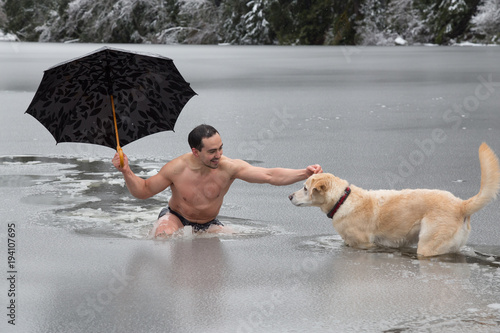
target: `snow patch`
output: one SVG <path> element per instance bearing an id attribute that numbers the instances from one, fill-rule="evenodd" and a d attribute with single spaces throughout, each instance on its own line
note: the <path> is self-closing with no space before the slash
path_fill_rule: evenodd
<path id="1" fill-rule="evenodd" d="M 500 303 L 491 303 L 493 304 L 489 304 L 488 307 L 496 310 L 500 310 Z"/>
<path id="2" fill-rule="evenodd" d="M 18 42 L 19 40 L 17 36 L 13 34 L 9 33 L 4 33 L 4 31 L 2 30 L 0 30 L 0 42 L 4 41 L 7 42 Z"/>
<path id="3" fill-rule="evenodd" d="M 404 39 L 402 37 L 398 36 L 394 41 L 395 44 L 397 45 L 404 46 L 408 44 L 408 42 Z"/>

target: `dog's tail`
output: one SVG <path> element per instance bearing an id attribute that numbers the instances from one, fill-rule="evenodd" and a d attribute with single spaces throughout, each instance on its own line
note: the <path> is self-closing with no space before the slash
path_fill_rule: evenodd
<path id="1" fill-rule="evenodd" d="M 469 216 L 478 211 L 488 204 L 491 201 L 495 199 L 500 188 L 500 170 L 499 161 L 496 155 L 486 143 L 482 143 L 479 149 L 479 157 L 481 169 L 481 186 L 478 194 L 464 202 L 465 215 Z"/>

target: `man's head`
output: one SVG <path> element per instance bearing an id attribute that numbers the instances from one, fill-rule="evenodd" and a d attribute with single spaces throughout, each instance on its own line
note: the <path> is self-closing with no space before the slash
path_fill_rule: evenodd
<path id="1" fill-rule="evenodd" d="M 216 134 L 218 134 L 218 131 L 213 127 L 209 125 L 203 124 L 196 127 L 189 133 L 188 138 L 188 142 L 191 148 L 194 148 L 198 150 L 198 151 L 202 151 L 203 147 L 203 139 L 205 138 L 209 138 Z"/>
<path id="2" fill-rule="evenodd" d="M 210 168 L 215 169 L 219 166 L 219 161 L 222 155 L 222 141 L 217 130 L 212 126 L 203 124 L 196 127 L 189 133 L 188 140 L 190 146 L 192 150 L 193 155 L 200 159 L 203 164 Z"/>

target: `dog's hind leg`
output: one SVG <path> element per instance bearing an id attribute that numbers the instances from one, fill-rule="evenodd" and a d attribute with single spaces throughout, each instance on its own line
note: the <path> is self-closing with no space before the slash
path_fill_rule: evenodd
<path id="1" fill-rule="evenodd" d="M 417 255 L 427 257 L 456 252 L 466 243 L 470 231 L 469 220 L 467 218 L 463 221 L 458 221 L 442 223 L 424 218 L 422 221 L 422 227 L 420 231 L 417 251 Z"/>

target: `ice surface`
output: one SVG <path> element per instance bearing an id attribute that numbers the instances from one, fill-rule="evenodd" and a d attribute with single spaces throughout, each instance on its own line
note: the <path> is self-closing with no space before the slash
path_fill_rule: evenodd
<path id="1" fill-rule="evenodd" d="M 88 145 L 58 144 L 35 119 L 24 114 L 44 70 L 54 64 L 92 51 L 102 45 L 0 43 L 0 178 L 1 216 L 0 245 L 7 247 L 7 224 L 16 224 L 19 253 L 18 316 L 15 328 L 0 320 L 0 332 L 424 332 L 498 332 L 500 319 L 500 208 L 497 200 L 472 217 L 472 233 L 467 247 L 460 253 L 419 261 L 413 249 L 382 249 L 363 251 L 346 247 L 321 210 L 294 207 L 286 197 L 302 184 L 280 187 L 235 181 L 222 206 L 220 220 L 235 231 L 228 234 L 194 234 L 185 229 L 170 239 L 155 242 L 147 237 L 155 219 L 170 197 L 169 190 L 145 201 L 134 199 L 127 191 L 120 174 L 111 166 L 112 150 Z M 498 106 L 500 102 L 499 48 L 473 48 L 245 47 L 121 45 L 126 48 L 161 54 L 170 57 L 198 94 L 188 104 L 177 121 L 176 132 L 159 133 L 127 145 L 126 152 L 136 173 L 148 178 L 170 160 L 189 150 L 187 132 L 202 121 L 214 125 L 222 134 L 225 154 L 259 166 L 301 168 L 313 163 L 321 164 L 323 169 L 364 188 L 441 188 L 465 199 L 477 193 L 481 180 L 476 151 L 483 140 L 500 154 Z M 6 304 L 7 280 L 0 280 L 1 303 Z M 435 130 L 442 130 L 446 139 L 436 142 Z M 7 258 L 3 251 L 0 260 L 5 269 Z"/>

